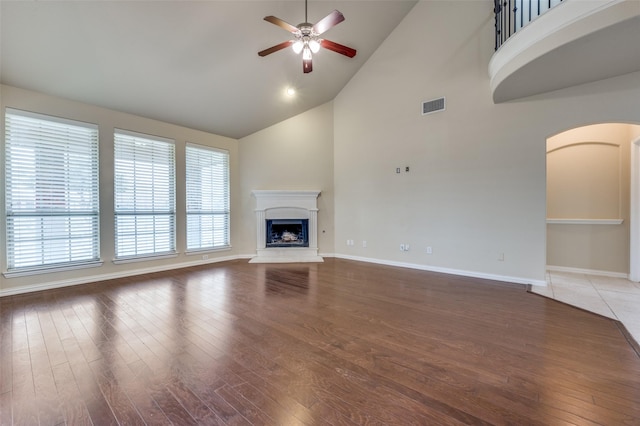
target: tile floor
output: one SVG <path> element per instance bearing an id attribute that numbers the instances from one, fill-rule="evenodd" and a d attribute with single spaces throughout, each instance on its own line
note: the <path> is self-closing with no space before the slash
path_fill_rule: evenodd
<path id="1" fill-rule="evenodd" d="M 621 321 L 625 327 L 638 343 L 640 343 L 640 283 L 636 283 L 623 278 L 608 277 L 556 271 L 547 271 L 547 287 L 532 286 L 532 292 L 614 319 Z"/>

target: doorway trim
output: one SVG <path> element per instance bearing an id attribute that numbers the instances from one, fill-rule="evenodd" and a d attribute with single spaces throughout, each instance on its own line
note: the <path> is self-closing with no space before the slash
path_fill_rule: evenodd
<path id="1" fill-rule="evenodd" d="M 630 201 L 630 267 L 629 280 L 636 282 L 640 282 L 640 136 L 631 142 L 631 179 L 630 190 L 631 194 Z"/>

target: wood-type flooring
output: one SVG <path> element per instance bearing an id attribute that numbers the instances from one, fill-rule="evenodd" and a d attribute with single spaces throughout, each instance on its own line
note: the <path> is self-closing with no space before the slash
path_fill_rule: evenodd
<path id="1" fill-rule="evenodd" d="M 526 286 L 330 258 L 319 264 L 251 264 L 241 260 L 15 296 L 0 297 L 0 425 L 130 425 L 159 424 L 198 425 L 214 424 L 235 425 L 613 425 L 640 425 L 640 357 L 615 321 L 527 292 Z"/>

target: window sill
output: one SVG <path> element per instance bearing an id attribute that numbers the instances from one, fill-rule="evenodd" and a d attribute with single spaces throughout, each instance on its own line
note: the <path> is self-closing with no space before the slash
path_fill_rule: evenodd
<path id="1" fill-rule="evenodd" d="M 139 262 L 158 260 L 166 259 L 170 258 L 174 258 L 178 256 L 177 253 L 169 253 L 161 255 L 139 256 L 133 257 L 114 259 L 112 262 L 115 264 L 123 264 Z"/>
<path id="2" fill-rule="evenodd" d="M 45 274 L 70 271 L 73 270 L 91 268 L 100 267 L 105 263 L 102 261 L 94 261 L 90 262 L 70 265 L 33 268 L 28 268 L 12 270 L 3 272 L 3 276 L 6 278 L 14 278 L 33 275 Z"/>
<path id="3" fill-rule="evenodd" d="M 231 244 L 226 246 L 212 248 L 195 249 L 187 250 L 185 253 L 186 256 L 199 255 L 209 253 L 221 252 L 226 251 L 230 251 L 232 248 Z"/>

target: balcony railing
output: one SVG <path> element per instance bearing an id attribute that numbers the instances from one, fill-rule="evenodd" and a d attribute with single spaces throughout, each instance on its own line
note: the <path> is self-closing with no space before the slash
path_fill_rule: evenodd
<path id="1" fill-rule="evenodd" d="M 495 26 L 495 49 L 497 50 L 507 39 L 536 18 L 550 9 L 560 4 L 564 0 L 494 0 Z"/>

